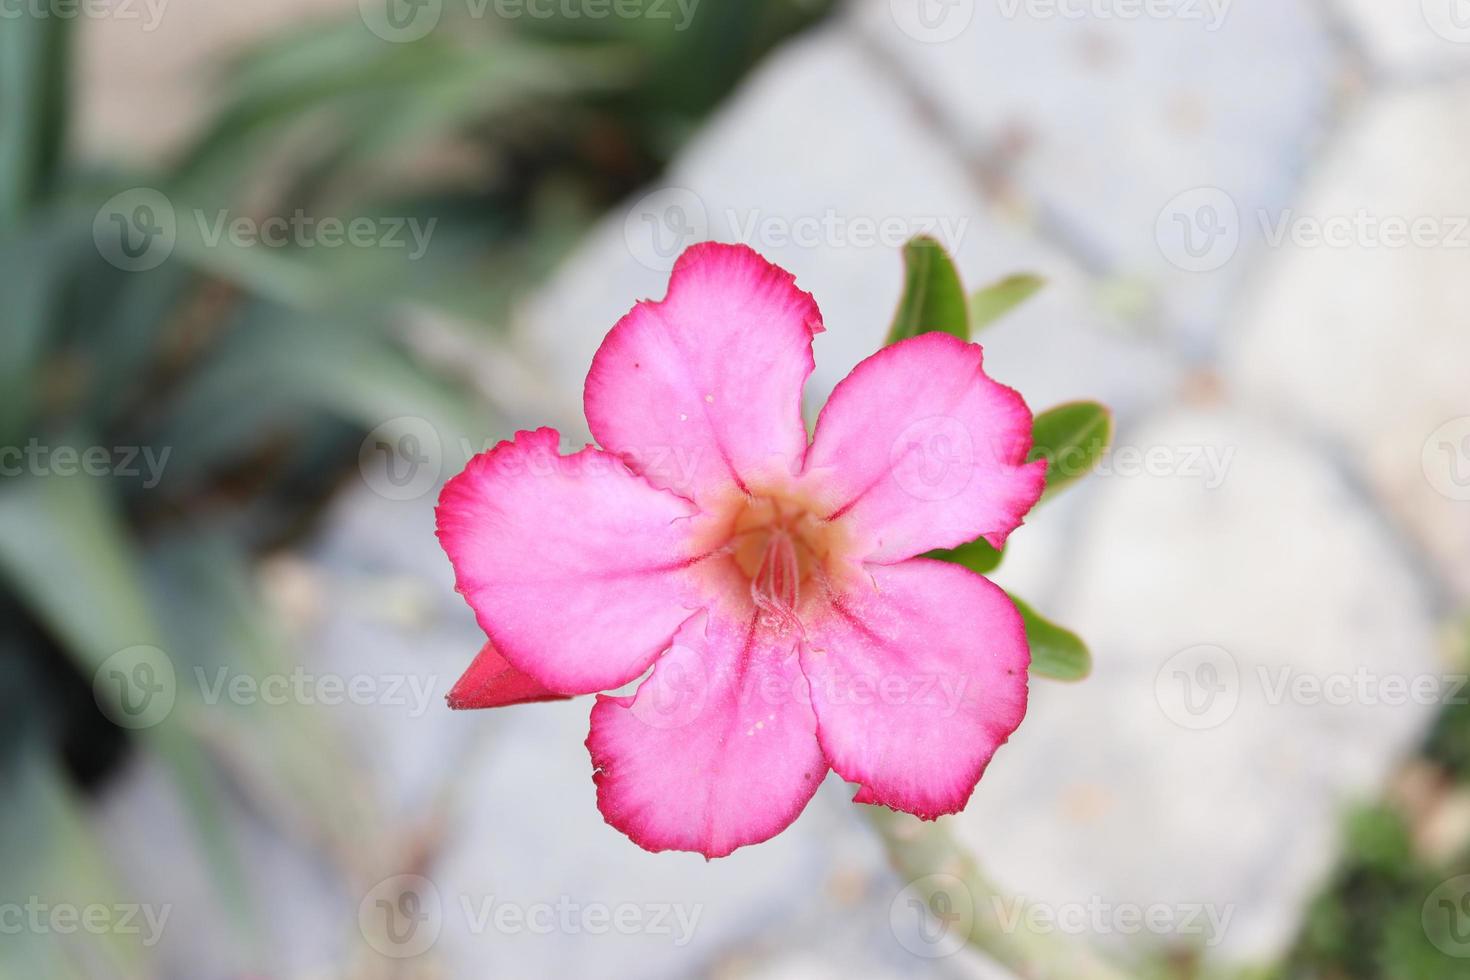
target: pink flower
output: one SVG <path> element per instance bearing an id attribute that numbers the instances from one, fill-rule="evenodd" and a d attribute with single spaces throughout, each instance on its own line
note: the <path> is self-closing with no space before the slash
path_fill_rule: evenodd
<path id="1" fill-rule="evenodd" d="M 599 445 L 562 457 L 554 429 L 524 432 L 475 458 L 443 489 L 437 530 L 464 594 L 490 641 L 450 696 L 451 707 L 484 707 L 612 690 L 651 672 L 631 697 L 597 696 L 588 739 L 600 809 L 608 822 L 648 850 L 686 849 L 714 857 L 775 836 L 797 817 L 830 768 L 859 785 L 856 802 L 885 805 L 929 818 L 962 810 L 995 750 L 1018 727 L 1026 708 L 1029 653 L 1020 616 L 1002 589 L 960 566 L 918 556 L 983 537 L 998 548 L 1042 494 L 1045 463 L 1027 463 L 1033 416 L 1017 393 L 986 377 L 980 347 L 937 332 L 906 340 L 870 356 L 835 388 L 809 442 L 801 411 L 802 386 L 813 368 L 812 337 L 824 328 L 816 304 L 791 276 L 746 247 L 705 243 L 683 253 L 662 302 L 643 301 L 615 325 L 593 360 L 585 388 L 585 415 Z"/>

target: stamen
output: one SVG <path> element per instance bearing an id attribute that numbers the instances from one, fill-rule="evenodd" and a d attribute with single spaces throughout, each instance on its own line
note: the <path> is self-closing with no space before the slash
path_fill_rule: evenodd
<path id="1" fill-rule="evenodd" d="M 800 567 L 795 544 L 785 528 L 773 528 L 770 532 L 765 551 L 758 569 L 751 582 L 751 593 L 756 606 L 784 625 L 798 624 L 796 613 L 799 596 Z"/>

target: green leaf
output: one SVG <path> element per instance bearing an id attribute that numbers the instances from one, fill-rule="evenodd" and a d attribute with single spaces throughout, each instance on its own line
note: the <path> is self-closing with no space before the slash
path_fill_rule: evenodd
<path id="1" fill-rule="evenodd" d="M 113 908 L 130 898 L 109 867 L 101 836 L 106 832 L 68 785 L 64 766 L 32 731 L 7 744 L 0 765 L 0 783 L 6 787 L 6 804 L 0 808 L 0 885 L 0 905 L 19 908 L 38 901 L 52 906 L 67 905 L 84 908 L 95 904 Z M 148 931 L 130 934 L 120 929 L 54 931 L 12 927 L 0 944 L 0 977 L 46 977 L 58 980 L 81 980 L 86 977 L 141 977 L 158 975 L 157 965 L 142 940 Z"/>
<path id="2" fill-rule="evenodd" d="M 1031 460 L 1044 459 L 1048 462 L 1046 491 L 1042 499 L 1046 500 L 1090 473 L 1111 444 L 1113 433 L 1113 421 L 1110 411 L 1099 403 L 1083 401 L 1061 405 L 1037 416 L 1034 421 Z"/>
<path id="3" fill-rule="evenodd" d="M 1039 292 L 1047 283 L 1041 277 L 1029 274 L 1019 274 L 1004 279 L 972 295 L 969 302 L 969 318 L 972 332 L 976 332 L 990 325 Z"/>
<path id="4" fill-rule="evenodd" d="M 135 546 L 100 479 L 80 474 L 10 477 L 0 488 L 0 575 L 66 649 L 81 672 L 90 680 L 112 654 L 136 644 L 158 645 L 164 641 L 147 592 L 145 571 Z M 142 738 L 168 763 L 238 928 L 250 923 L 244 873 L 230 844 L 221 814 L 223 795 L 216 773 L 183 723 L 191 712 L 187 697 L 163 722 L 141 731 Z M 85 446 L 95 442 L 79 433 L 59 444 Z M 96 693 L 122 694 L 101 684 Z M 178 694 L 187 695 L 192 689 L 182 684 Z"/>
<path id="5" fill-rule="evenodd" d="M 970 335 L 967 300 L 958 273 L 942 245 L 932 237 L 920 236 L 909 241 L 904 247 L 905 279 L 904 291 L 894 318 L 886 344 L 891 344 L 928 332 L 946 332 L 967 341 Z"/>
<path id="6" fill-rule="evenodd" d="M 1004 555 L 1003 551 L 996 549 L 982 538 L 953 549 L 935 550 L 924 556 L 931 559 L 947 561 L 960 565 L 980 574 L 988 574 L 1000 565 Z"/>
<path id="7" fill-rule="evenodd" d="M 49 192 L 59 176 L 66 135 L 67 120 L 70 19 L 35 12 L 7 18 L 0 34 L 0 225 L 12 225 Z"/>
<path id="8" fill-rule="evenodd" d="M 1010 598 L 1022 616 L 1031 653 L 1031 673 L 1036 676 L 1065 681 L 1081 681 L 1091 673 L 1091 655 L 1083 641 L 1074 633 L 1047 620 L 1026 603 L 1012 594 Z"/>

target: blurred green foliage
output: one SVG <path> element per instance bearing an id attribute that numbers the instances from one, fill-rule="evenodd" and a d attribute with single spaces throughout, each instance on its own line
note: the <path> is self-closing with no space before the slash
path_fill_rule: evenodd
<path id="1" fill-rule="evenodd" d="M 1462 847 L 1446 860 L 1428 858 L 1414 845 L 1414 828 L 1402 805 L 1375 804 L 1353 812 L 1346 825 L 1344 855 L 1330 882 L 1313 902 L 1296 945 L 1282 968 L 1273 975 L 1278 980 L 1410 980 L 1417 977 L 1438 980 L 1470 980 L 1470 958 L 1453 956 L 1434 945 L 1429 932 L 1449 926 L 1438 908 L 1425 909 L 1443 882 L 1470 873 L 1470 847 Z M 1461 699 L 1444 707 L 1422 749 L 1420 764 L 1433 775 L 1440 793 L 1470 790 L 1470 706 Z M 1470 930 L 1463 905 L 1449 914 L 1465 920 L 1454 924 Z"/>

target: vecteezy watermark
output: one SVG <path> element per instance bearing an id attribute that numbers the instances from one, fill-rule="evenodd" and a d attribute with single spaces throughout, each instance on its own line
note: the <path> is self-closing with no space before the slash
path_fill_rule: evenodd
<path id="1" fill-rule="evenodd" d="M 93 676 L 95 702 L 108 718 L 120 726 L 131 729 L 150 728 L 162 723 L 173 713 L 182 685 L 192 684 L 191 695 L 197 690 L 197 703 L 209 708 L 224 704 L 246 707 L 278 707 L 290 705 L 331 707 L 350 705 L 407 709 L 414 719 L 426 715 L 435 701 L 441 678 L 431 674 L 315 671 L 299 664 L 282 671 L 250 673 L 225 665 L 209 668 L 197 664 L 181 675 L 169 654 L 154 645 L 137 645 L 120 651 L 105 659 Z"/>
<path id="2" fill-rule="evenodd" d="M 951 499 L 963 491 L 970 483 L 976 466 L 975 446 L 968 427 L 959 420 L 949 416 L 931 416 L 916 421 L 905 427 L 890 447 L 890 471 L 894 480 L 903 491 L 918 500 L 933 502 Z"/>
<path id="3" fill-rule="evenodd" d="M 1048 478 L 1081 476 L 1089 473 L 1102 478 L 1140 478 L 1196 480 L 1207 490 L 1216 490 L 1225 483 L 1235 456 L 1236 446 L 1159 444 L 1144 446 L 1124 444 L 1105 448 L 1099 451 L 1082 446 L 1066 446 L 1048 457 Z"/>
<path id="4" fill-rule="evenodd" d="M 477 456 L 494 449 L 498 443 L 492 440 L 479 442 L 463 437 L 446 441 L 431 421 L 417 416 L 400 416 L 383 422 L 367 434 L 359 448 L 359 471 L 365 483 L 374 493 L 394 501 L 417 500 L 437 487 L 441 477 L 460 470 Z M 503 453 L 491 464 L 495 473 L 545 478 L 560 474 L 597 478 L 629 468 L 679 493 L 693 487 L 703 455 L 700 449 L 683 446 L 627 447 L 616 455 L 598 451 L 585 455 L 577 452 L 583 447 L 568 444 L 557 452 Z"/>
<path id="5" fill-rule="evenodd" d="M 462 894 L 446 903 L 434 883 L 419 875 L 397 875 L 376 884 L 359 904 L 359 927 L 367 943 L 380 954 L 395 958 L 410 958 L 427 952 L 437 941 L 449 916 L 458 916 L 459 923 L 469 935 L 534 936 L 558 938 L 580 935 L 651 936 L 665 938 L 673 947 L 684 948 L 694 939 L 703 910 L 703 904 L 583 901 L 564 894 L 550 899 L 525 901 L 487 894 Z"/>
<path id="6" fill-rule="evenodd" d="M 33 894 L 23 902 L 0 902 L 0 935 L 71 935 L 80 932 L 96 936 L 138 936 L 141 946 L 148 948 L 155 946 L 161 938 L 172 910 L 172 904 L 153 905 L 145 903 L 90 903 L 48 902 Z"/>
<path id="7" fill-rule="evenodd" d="M 641 20 L 668 23 L 673 32 L 685 32 L 691 25 L 702 0 L 359 0 L 359 10 L 363 22 L 373 34 L 386 41 L 403 43 L 421 40 L 438 26 L 447 10 L 453 15 L 477 19 L 495 18 L 501 20 L 566 21 Z"/>
<path id="8" fill-rule="evenodd" d="M 359 216 L 348 218 L 312 215 L 300 208 L 287 215 L 257 217 L 232 214 L 228 209 L 207 210 L 198 208 L 185 212 L 186 224 L 181 228 L 179 214 L 169 197 L 152 188 L 135 188 L 111 197 L 98 211 L 93 221 L 93 240 L 104 260 L 124 271 L 137 272 L 157 268 L 173 254 L 181 233 L 188 231 L 201 247 L 322 249 L 333 250 L 342 248 L 404 250 L 409 261 L 417 261 L 426 254 L 439 218 L 420 219 L 414 216 Z"/>
<path id="9" fill-rule="evenodd" d="M 962 215 L 850 215 L 831 209 L 816 213 L 793 215 L 771 214 L 758 209 L 732 209 L 723 211 L 724 223 L 734 239 L 760 249 L 784 248 L 790 246 L 805 248 L 839 249 L 844 248 L 897 250 L 916 236 L 923 235 L 937 239 L 951 251 L 958 250 L 969 225 L 969 217 Z"/>
<path id="10" fill-rule="evenodd" d="M 1179 727 L 1194 730 L 1205 730 L 1217 727 L 1232 716 L 1240 700 L 1240 671 L 1235 658 L 1221 646 L 1202 643 L 1177 652 L 1162 665 L 1155 677 L 1155 698 L 1164 714 Z"/>
<path id="11" fill-rule="evenodd" d="M 1155 902 L 1144 904 L 1112 901 L 1093 895 L 1085 901 L 1054 903 L 1034 901 L 1021 897 L 992 895 L 990 899 L 995 920 L 1002 932 L 1009 934 L 1019 932 L 1037 935 L 1063 934 L 1076 936 L 1113 934 L 1130 936 L 1146 933 L 1159 937 L 1185 937 L 1203 941 L 1204 945 L 1212 947 L 1222 942 L 1235 911 L 1233 904 Z"/>
<path id="12" fill-rule="evenodd" d="M 134 188 L 117 194 L 104 203 L 94 218 L 93 238 L 100 255 L 110 264 L 125 271 L 138 272 L 157 268 L 171 256 L 177 243 L 177 218 L 170 199 L 153 188 Z"/>
<path id="13" fill-rule="evenodd" d="M 1275 211 L 1260 208 L 1253 214 L 1262 245 L 1273 250 L 1289 246 L 1299 249 L 1347 249 L 1397 251 L 1405 249 L 1440 250 L 1470 250 L 1470 215 L 1385 214 L 1361 207 L 1351 212 L 1312 214 L 1290 209 Z M 1241 211 L 1232 197 L 1223 190 L 1208 187 L 1191 189 L 1173 198 L 1162 210 L 1156 222 L 1156 240 L 1165 258 L 1176 267 L 1192 272 L 1211 272 L 1223 268 L 1237 255 L 1245 229 Z"/>
<path id="14" fill-rule="evenodd" d="M 701 196 L 684 187 L 667 187 L 650 192 L 635 202 L 624 216 L 624 239 L 630 253 L 640 264 L 656 271 L 669 271 L 681 253 L 692 244 L 712 238 L 740 242 L 762 251 L 794 247 L 814 249 L 874 249 L 897 250 L 918 234 L 936 238 L 952 251 L 959 248 L 970 224 L 966 215 L 845 213 L 835 209 L 799 214 L 774 213 L 758 208 L 729 208 L 713 213 Z"/>
<path id="15" fill-rule="evenodd" d="M 929 718 L 952 719 L 983 687 L 970 675 L 915 671 L 862 672 L 834 668 L 829 665 L 810 674 L 799 670 L 786 676 L 771 674 L 740 691 L 737 701 L 747 722 L 742 730 L 746 737 L 754 737 L 773 726 L 783 725 L 790 716 L 783 710 L 791 706 L 822 705 L 921 709 Z M 630 710 L 634 717 L 650 727 L 664 730 L 682 728 L 699 719 L 710 700 L 711 686 L 715 681 L 706 670 L 705 659 L 692 649 L 676 644 L 660 656 L 650 677 L 640 684 Z"/>
<path id="16" fill-rule="evenodd" d="M 408 708 L 410 717 L 423 717 L 430 708 L 438 682 L 437 676 L 393 673 L 362 673 L 344 674 L 311 671 L 299 665 L 286 672 L 273 672 L 258 676 L 233 670 L 228 666 L 220 666 L 210 671 L 199 665 L 193 668 L 193 676 L 206 706 L 214 706 L 223 702 L 243 706 L 263 705 L 273 707 L 296 705 L 333 707 L 346 705 Z"/>
<path id="17" fill-rule="evenodd" d="M 1461 44 L 1470 44 L 1470 0 L 1421 0 L 1421 8 L 1425 21 L 1436 34 L 1449 41 Z"/>
<path id="18" fill-rule="evenodd" d="M 656 190 L 644 195 L 629 209 L 624 219 L 624 238 L 631 255 L 641 264 L 656 271 L 670 271 L 681 253 L 689 246 L 710 237 L 709 216 L 703 199 L 687 188 L 669 187 Z"/>
<path id="19" fill-rule="evenodd" d="M 196 208 L 192 213 L 204 247 L 215 248 L 225 242 L 237 248 L 263 247 L 277 249 L 336 249 L 340 248 L 406 250 L 408 261 L 417 261 L 426 255 L 438 219 L 434 216 L 422 221 L 414 216 L 353 217 L 349 219 L 314 216 L 299 208 L 289 215 L 260 218 L 233 215 L 225 208 L 211 212 Z"/>
<path id="20" fill-rule="evenodd" d="M 142 488 L 153 489 L 159 484 L 172 449 L 166 446 L 160 449 L 149 446 L 103 446 L 47 445 L 32 436 L 24 446 L 0 446 L 0 476 L 12 477 L 26 475 L 41 477 L 53 476 L 66 477 L 80 475 L 131 479 L 142 478 Z"/>
<path id="21" fill-rule="evenodd" d="M 1433 432 L 1424 443 L 1421 458 L 1422 468 L 1426 479 L 1434 490 L 1449 499 L 1456 501 L 1470 501 L 1470 415 L 1448 420 Z"/>
<path id="22" fill-rule="evenodd" d="M 889 919 L 893 935 L 907 951 L 921 958 L 934 959 L 952 956 L 965 946 L 974 929 L 976 908 L 973 894 L 963 880 L 951 874 L 935 873 L 916 879 L 900 891 L 890 904 Z"/>
<path id="23" fill-rule="evenodd" d="M 1206 32 L 1216 32 L 1223 26 L 1234 0 L 996 0 L 1002 17 L 1009 20 L 1019 19 L 1116 22 L 1157 21 L 1200 22 Z"/>
<path id="24" fill-rule="evenodd" d="M 144 729 L 162 723 L 172 711 L 177 697 L 177 677 L 171 658 L 160 648 L 149 645 L 135 645 L 108 656 L 94 674 L 93 686 L 94 699 L 104 715 L 120 727 L 131 729 Z"/>
<path id="25" fill-rule="evenodd" d="M 1470 958 L 1470 875 L 1460 875 L 1442 882 L 1428 894 L 1421 910 L 1421 925 L 1427 938 L 1436 949 L 1448 956 L 1456 958 Z"/>
<path id="26" fill-rule="evenodd" d="M 1165 258 L 1178 268 L 1191 272 L 1208 272 L 1223 268 L 1235 255 L 1239 248 L 1241 236 L 1239 209 L 1232 197 L 1220 188 L 1204 187 L 1183 192 L 1169 201 L 1156 218 L 1156 240 Z"/>
<path id="27" fill-rule="evenodd" d="M 386 421 L 369 432 L 359 447 L 359 470 L 366 485 L 375 493 L 389 500 L 402 501 L 418 499 L 437 485 L 443 473 L 443 444 L 437 429 L 428 420 L 414 416 L 401 416 Z"/>
<path id="28" fill-rule="evenodd" d="M 959 37 L 973 21 L 976 11 L 976 0 L 889 0 L 890 14 L 897 27 L 907 36 L 922 43 L 944 43 Z"/>
<path id="29" fill-rule="evenodd" d="M 1352 670 L 1324 673 L 1305 672 L 1286 665 L 1273 667 L 1260 664 L 1255 671 L 1265 705 L 1276 706 L 1286 703 L 1308 706 L 1338 706 L 1355 705 L 1400 707 L 1412 704 L 1423 706 L 1462 706 L 1470 703 L 1466 690 L 1470 683 L 1470 676 L 1463 674 L 1398 674 L 1377 672 L 1360 665 Z"/>
<path id="30" fill-rule="evenodd" d="M 22 18 L 68 20 L 86 19 L 91 20 L 107 19 L 123 22 L 140 22 L 142 31 L 148 33 L 155 32 L 161 21 L 170 0 L 0 0 L 0 22 Z"/>
<path id="31" fill-rule="evenodd" d="M 369 946 L 382 955 L 393 958 L 413 958 L 426 952 L 436 943 L 443 928 L 444 914 L 442 898 L 433 882 L 419 875 L 403 874 L 382 880 L 365 894 L 359 905 L 358 916 L 359 929 Z"/>
<path id="32" fill-rule="evenodd" d="M 1470 704 L 1470 675 L 1462 673 L 1405 673 L 1383 672 L 1359 665 L 1349 670 L 1322 672 L 1305 671 L 1288 664 L 1258 664 L 1252 672 L 1242 672 L 1234 656 L 1222 647 L 1208 644 L 1190 647 L 1169 657 L 1155 677 L 1155 697 L 1165 716 L 1184 729 L 1201 730 L 1216 728 L 1232 717 L 1247 692 L 1263 707 L 1273 708 L 1288 704 L 1305 707 L 1333 707 L 1358 706 L 1398 708 L 1410 705 L 1429 706 L 1458 706 Z"/>

